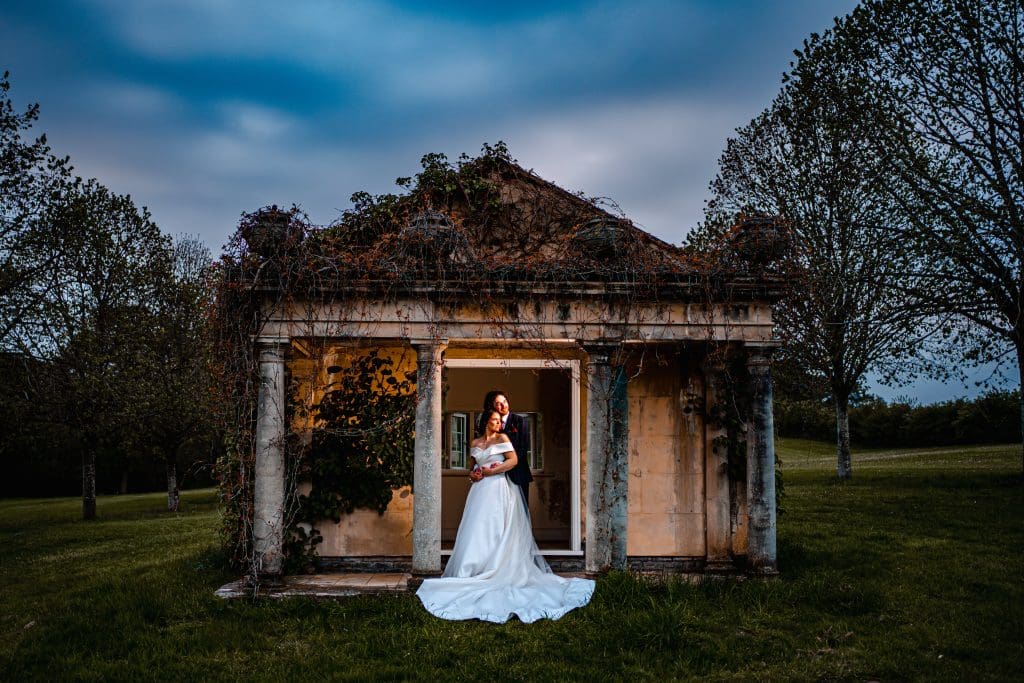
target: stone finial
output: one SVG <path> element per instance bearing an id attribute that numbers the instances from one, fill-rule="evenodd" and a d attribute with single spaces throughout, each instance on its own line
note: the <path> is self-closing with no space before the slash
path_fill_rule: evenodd
<path id="1" fill-rule="evenodd" d="M 587 221 L 578 228 L 572 238 L 573 244 L 581 253 L 597 260 L 606 261 L 618 257 L 624 249 L 626 241 L 631 236 L 628 227 L 624 221 L 608 216 L 598 216 Z"/>
<path id="2" fill-rule="evenodd" d="M 240 233 L 251 252 L 267 258 L 271 257 L 302 241 L 305 236 L 304 226 L 297 218 L 297 209 L 283 210 L 273 205 L 244 216 L 240 228 Z"/>
<path id="3" fill-rule="evenodd" d="M 422 261 L 426 264 L 433 262 L 464 262 L 469 254 L 470 246 L 465 236 L 456 226 L 448 215 L 432 209 L 427 209 L 414 215 L 409 223 L 399 234 L 401 254 Z"/>
<path id="4" fill-rule="evenodd" d="M 768 270 L 779 264 L 790 256 L 793 245 L 792 232 L 784 219 L 776 216 L 754 215 L 745 215 L 741 214 L 733 228 L 726 235 L 727 243 L 736 256 L 754 270 Z"/>

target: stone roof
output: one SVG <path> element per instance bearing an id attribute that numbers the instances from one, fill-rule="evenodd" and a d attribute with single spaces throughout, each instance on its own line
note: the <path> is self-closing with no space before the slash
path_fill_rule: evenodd
<path id="1" fill-rule="evenodd" d="M 377 284 L 420 287 L 442 281 L 448 291 L 485 284 L 571 285 L 575 283 L 614 282 L 631 287 L 708 284 L 709 271 L 718 269 L 718 260 L 688 253 L 640 229 L 605 202 L 565 190 L 501 155 L 485 155 L 453 165 L 424 165 L 424 172 L 407 182 L 408 193 L 373 197 L 364 193 L 352 196 L 356 205 L 331 226 L 317 229 L 299 221 L 296 213 L 270 208 L 249 215 L 239 229 L 253 261 L 252 278 L 275 289 L 286 269 L 290 288 L 308 279 L 317 289 Z M 733 279 L 733 273 L 716 272 L 711 279 Z"/>

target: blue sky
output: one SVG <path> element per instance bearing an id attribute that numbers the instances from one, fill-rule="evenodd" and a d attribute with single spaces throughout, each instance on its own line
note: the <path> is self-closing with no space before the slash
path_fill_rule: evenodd
<path id="1" fill-rule="evenodd" d="M 392 192 L 394 178 L 414 174 L 426 152 L 477 153 L 482 143 L 504 140 L 520 163 L 563 187 L 613 199 L 639 226 L 675 244 L 697 223 L 726 138 L 769 104 L 796 49 L 810 32 L 823 31 L 856 4 L 853 0 L 636 0 L 628 2 L 410 2 L 219 0 L 86 0 L 79 2 L 5 0 L 0 7 L 0 69 L 10 69 L 14 101 L 41 103 L 40 127 L 57 153 L 70 155 L 79 175 L 96 177 L 114 191 L 131 194 L 167 233 L 198 235 L 217 253 L 243 213 L 269 204 L 300 205 L 316 223 L 328 223 L 347 207 L 353 191 Z M 887 397 L 909 393 L 927 401 L 974 393 L 974 388 L 937 385 L 920 390 L 878 390 Z"/>

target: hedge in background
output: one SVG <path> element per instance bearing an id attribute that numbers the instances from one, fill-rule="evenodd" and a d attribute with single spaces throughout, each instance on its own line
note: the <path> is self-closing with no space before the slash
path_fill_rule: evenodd
<path id="1" fill-rule="evenodd" d="M 1019 391 L 992 391 L 973 400 L 960 399 L 923 406 L 898 401 L 891 403 L 872 397 L 851 408 L 850 415 L 851 440 L 860 446 L 906 447 L 996 443 L 1014 443 L 1020 441 Z M 830 441 L 835 439 L 835 415 L 830 403 L 802 400 L 793 402 L 780 397 L 775 403 L 775 425 L 778 436 Z"/>

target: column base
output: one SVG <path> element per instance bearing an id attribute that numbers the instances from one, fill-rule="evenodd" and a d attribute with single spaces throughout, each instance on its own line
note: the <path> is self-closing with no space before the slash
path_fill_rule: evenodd
<path id="1" fill-rule="evenodd" d="M 250 575 L 247 579 L 247 584 L 252 588 L 256 588 L 260 586 L 273 587 L 282 587 L 285 583 L 283 573 L 260 573 L 255 578 Z"/>

